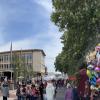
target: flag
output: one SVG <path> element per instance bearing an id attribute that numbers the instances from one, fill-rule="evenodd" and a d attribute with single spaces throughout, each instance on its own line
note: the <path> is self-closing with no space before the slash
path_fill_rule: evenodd
<path id="1" fill-rule="evenodd" d="M 10 52 L 10 62 L 12 68 L 12 43 L 11 41 Z"/>
<path id="2" fill-rule="evenodd" d="M 12 43 L 11 41 L 10 52 L 10 67 L 12 70 Z M 11 82 L 12 80 L 12 71 L 11 73 Z"/>

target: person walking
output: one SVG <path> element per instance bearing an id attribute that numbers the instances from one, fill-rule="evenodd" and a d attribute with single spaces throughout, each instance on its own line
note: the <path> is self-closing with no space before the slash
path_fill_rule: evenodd
<path id="1" fill-rule="evenodd" d="M 85 82 L 85 87 L 84 96 L 84 100 L 90 100 L 90 95 L 91 91 L 90 90 L 90 86 L 88 81 Z"/>
<path id="2" fill-rule="evenodd" d="M 9 96 L 9 87 L 7 79 L 7 76 L 4 80 L 4 81 L 1 85 L 1 91 L 3 96 L 3 100 L 7 100 L 7 99 Z"/>
<path id="3" fill-rule="evenodd" d="M 20 90 L 21 94 L 21 100 L 26 100 L 26 86 L 27 85 L 23 84 Z"/>
<path id="4" fill-rule="evenodd" d="M 32 84 L 31 87 L 31 100 L 36 100 L 35 95 L 36 97 L 36 89 L 34 84 Z"/>
<path id="5" fill-rule="evenodd" d="M 41 99 L 42 100 L 43 100 L 43 94 L 44 86 L 42 82 L 41 81 L 39 88 Z"/>
<path id="6" fill-rule="evenodd" d="M 54 100 L 54 97 L 55 89 L 53 85 L 51 80 L 49 79 L 47 83 L 46 92 L 46 94 L 47 100 Z"/>
<path id="7" fill-rule="evenodd" d="M 80 100 L 78 93 L 78 90 L 76 85 L 74 85 L 72 90 L 72 94 L 73 100 Z"/>
<path id="8" fill-rule="evenodd" d="M 43 82 L 43 87 L 44 85 L 43 92 L 43 99 L 46 100 L 46 86 L 47 86 L 46 82 Z"/>
<path id="9" fill-rule="evenodd" d="M 16 94 L 18 100 L 21 100 L 21 87 L 20 83 L 17 87 Z"/>
<path id="10" fill-rule="evenodd" d="M 73 97 L 72 90 L 71 86 L 68 82 L 67 87 L 67 88 L 65 96 L 65 100 L 73 100 L 73 99 L 72 95 Z"/>
<path id="11" fill-rule="evenodd" d="M 26 100 L 31 100 L 31 86 L 29 85 L 27 85 L 26 90 Z"/>

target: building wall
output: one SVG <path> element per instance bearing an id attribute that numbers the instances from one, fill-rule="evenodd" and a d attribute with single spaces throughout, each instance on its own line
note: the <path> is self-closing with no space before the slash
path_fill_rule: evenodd
<path id="1" fill-rule="evenodd" d="M 8 53 L 4 53 L 6 54 L 0 54 L 0 71 L 7 71 L 12 70 L 11 66 L 10 65 L 10 54 Z"/>
<path id="2" fill-rule="evenodd" d="M 33 70 L 33 72 L 44 73 L 45 73 L 45 56 L 42 51 L 36 50 L 38 51 L 34 50 L 36 51 L 32 50 L 27 51 L 29 50 L 24 51 L 26 50 L 22 51 L 24 50 L 20 50 L 18 51 L 13 51 L 12 53 L 12 57 L 14 55 L 18 58 L 22 58 L 24 63 L 23 62 L 22 66 L 26 67 L 27 70 Z M 10 51 L 8 52 L 4 52 L 2 53 L 1 51 L 0 56 L 0 72 L 7 72 L 5 71 L 13 72 L 13 66 L 11 66 L 11 56 L 10 58 L 11 54 Z"/>
<path id="3" fill-rule="evenodd" d="M 43 56 L 42 52 L 41 54 L 41 72 L 44 73 L 45 73 L 45 66 L 46 68 L 45 63 L 45 56 Z"/>
<path id="4" fill-rule="evenodd" d="M 42 53 L 43 52 L 38 51 L 34 51 L 36 52 L 33 52 L 33 70 L 36 72 L 43 72 L 44 73 L 45 72 L 44 67 L 45 63 L 44 62 L 45 57 L 44 56 Z"/>

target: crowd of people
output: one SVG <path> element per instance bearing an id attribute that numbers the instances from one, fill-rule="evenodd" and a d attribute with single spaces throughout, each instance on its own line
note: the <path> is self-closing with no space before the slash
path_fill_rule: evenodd
<path id="1" fill-rule="evenodd" d="M 17 94 L 18 100 L 26 100 L 24 99 L 29 100 L 36 100 L 38 97 L 38 93 L 39 95 L 38 90 L 34 84 L 30 85 L 21 84 L 23 85 L 19 84 L 17 87 L 16 96 Z"/>
<path id="2" fill-rule="evenodd" d="M 83 96 L 79 94 L 81 93 L 78 92 L 80 92 L 76 84 L 74 83 L 75 84 L 71 84 L 67 83 L 67 87 L 65 95 L 65 100 L 91 100 L 89 96 L 90 95 L 90 91 L 88 83 L 86 82 L 85 84 L 85 88 Z"/>
<path id="3" fill-rule="evenodd" d="M 36 80 L 33 82 L 17 82 L 16 87 L 16 92 L 17 100 L 54 100 L 56 98 L 57 88 L 60 88 L 64 86 L 64 80 L 57 80 L 50 79 L 46 80 Z M 9 84 L 7 78 L 6 78 L 2 81 L 1 86 L 1 91 L 3 96 L 3 100 L 7 100 L 9 96 L 9 89 L 10 91 L 9 86 Z"/>
<path id="4" fill-rule="evenodd" d="M 61 83 L 59 81 L 59 83 L 53 80 L 50 79 L 46 81 L 34 81 L 33 83 L 23 84 L 18 84 L 17 87 L 16 93 L 18 100 L 54 100 L 56 98 L 57 88 L 57 87 L 61 87 Z"/>
<path id="5" fill-rule="evenodd" d="M 78 86 L 75 84 L 72 85 L 70 84 L 69 83 L 67 85 L 66 93 L 65 93 L 65 100 L 100 100 L 100 91 L 95 92 L 95 94 L 92 95 L 92 93 L 91 93 L 90 85 L 88 81 L 85 81 L 85 85 L 84 86 L 81 84 L 81 90 L 80 89 L 79 86 Z M 81 92 L 80 92 L 81 91 Z"/>
<path id="6" fill-rule="evenodd" d="M 84 86 L 81 84 L 81 89 L 80 91 L 80 86 L 78 85 L 77 87 L 76 81 L 62 80 L 63 79 L 58 80 L 54 80 L 48 79 L 50 80 L 42 81 L 43 80 L 37 81 L 26 83 L 22 83 L 18 82 L 17 85 L 16 92 L 17 100 L 57 100 L 56 97 L 56 96 L 58 89 L 64 88 L 66 89 L 64 100 L 92 100 L 91 98 L 90 95 L 91 97 L 91 92 L 90 88 L 89 83 L 88 81 L 85 81 Z M 9 85 L 6 79 L 2 82 L 2 84 L 1 88 L 3 96 L 3 100 L 7 100 L 7 99 L 9 96 Z M 99 98 L 94 98 L 93 100 L 99 100 Z"/>

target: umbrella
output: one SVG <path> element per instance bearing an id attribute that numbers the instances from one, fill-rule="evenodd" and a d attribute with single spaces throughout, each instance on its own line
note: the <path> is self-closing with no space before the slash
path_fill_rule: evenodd
<path id="1" fill-rule="evenodd" d="M 22 76 L 17 77 L 20 79 L 21 79 L 25 78 Z"/>
<path id="2" fill-rule="evenodd" d="M 45 76 L 44 75 L 43 80 L 47 80 L 46 81 L 55 79 L 57 78 L 53 75 L 49 76 Z"/>
<path id="3" fill-rule="evenodd" d="M 56 77 L 59 79 L 65 79 L 63 78 L 65 77 L 61 76 Z"/>

